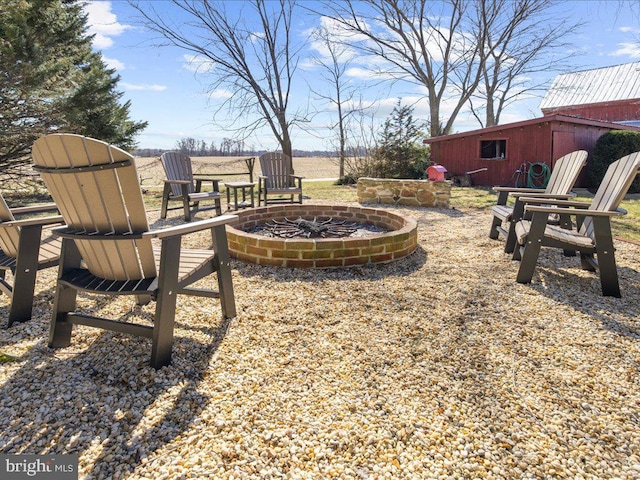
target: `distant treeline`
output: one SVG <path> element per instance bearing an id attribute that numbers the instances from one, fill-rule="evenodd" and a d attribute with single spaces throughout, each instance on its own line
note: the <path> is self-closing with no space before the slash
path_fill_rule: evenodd
<path id="1" fill-rule="evenodd" d="M 258 156 L 268 151 L 265 150 L 256 150 L 251 148 L 247 148 L 244 141 L 229 139 L 223 139 L 219 146 L 214 142 L 208 143 L 203 140 L 198 140 L 191 138 L 186 138 L 177 141 L 175 149 L 138 148 L 132 151 L 132 155 L 140 157 L 151 157 L 158 156 L 167 151 L 179 151 L 190 156 Z M 294 149 L 292 154 L 296 157 L 311 157 L 316 156 L 327 157 L 336 156 L 337 152 L 323 151 L 307 151 Z"/>
<path id="2" fill-rule="evenodd" d="M 226 154 L 216 153 L 208 153 L 204 154 L 198 153 L 193 153 L 183 152 L 192 157 L 207 156 L 226 156 L 243 157 L 258 156 L 268 151 L 264 150 L 259 150 L 257 151 L 243 151 Z M 137 157 L 147 158 L 150 157 L 158 157 L 163 153 L 169 151 L 175 151 L 178 149 L 137 148 L 130 153 Z M 323 151 L 316 151 L 294 150 L 293 153 L 294 157 L 336 157 L 338 156 L 337 152 Z"/>

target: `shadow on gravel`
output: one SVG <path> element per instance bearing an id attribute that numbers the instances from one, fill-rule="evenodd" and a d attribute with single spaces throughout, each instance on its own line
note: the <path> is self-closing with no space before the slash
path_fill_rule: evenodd
<path id="1" fill-rule="evenodd" d="M 529 287 L 539 293 L 553 300 L 567 305 L 601 322 L 603 327 L 617 334 L 636 339 L 640 339 L 640 330 L 638 322 L 638 298 L 640 298 L 640 272 L 625 266 L 618 266 L 618 273 L 622 298 L 603 297 L 598 272 L 586 272 L 585 276 L 576 275 L 580 270 L 579 258 L 567 258 L 563 263 L 562 267 L 550 266 L 543 256 L 541 256 L 532 281 Z"/>
<path id="2" fill-rule="evenodd" d="M 226 335 L 230 321 L 222 320 L 203 328 L 212 340 L 207 343 L 183 336 L 175 336 L 172 365 L 157 371 L 148 365 L 151 345 L 150 340 L 102 331 L 82 344 L 78 337 L 87 334 L 86 327 L 75 327 L 71 347 L 55 351 L 47 348 L 45 338 L 32 346 L 19 361 L 21 366 L 0 388 L 0 454 L 72 454 L 87 455 L 93 463 L 85 467 L 92 478 L 125 478 L 133 474 L 137 466 L 173 440 L 193 427 L 192 421 L 197 418 L 211 400 L 198 390 L 212 357 Z M 10 332 L 5 337 L 12 341 Z M 44 323 L 42 318 L 35 320 Z"/>

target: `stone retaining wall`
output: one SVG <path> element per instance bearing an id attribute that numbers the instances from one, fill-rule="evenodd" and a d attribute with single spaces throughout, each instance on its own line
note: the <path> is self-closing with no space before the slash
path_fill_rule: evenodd
<path id="1" fill-rule="evenodd" d="M 358 179 L 357 190 L 358 201 L 363 204 L 380 204 L 405 205 L 427 207 L 449 208 L 450 204 L 451 186 L 451 181 L 437 182 L 426 180 L 394 179 L 384 179 L 363 177 Z"/>
<path id="2" fill-rule="evenodd" d="M 238 220 L 227 226 L 227 235 L 231 257 L 239 260 L 264 265 L 303 268 L 345 267 L 373 263 L 383 263 L 396 260 L 412 253 L 417 247 L 417 223 L 414 219 L 380 209 L 344 206 L 314 205 L 305 204 L 301 205 L 277 205 L 234 212 L 239 216 Z M 307 218 L 338 218 L 366 224 L 372 224 L 392 231 L 361 237 L 302 239 L 295 238 L 287 239 L 268 237 L 243 231 L 269 220 L 281 220 L 285 217 L 292 219 L 300 217 Z"/>

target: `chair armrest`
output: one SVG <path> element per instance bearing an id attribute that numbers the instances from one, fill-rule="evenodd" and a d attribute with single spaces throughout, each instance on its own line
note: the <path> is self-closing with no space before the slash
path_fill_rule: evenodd
<path id="1" fill-rule="evenodd" d="M 161 239 L 173 236 L 180 236 L 220 226 L 228 224 L 238 219 L 238 215 L 223 215 L 208 219 L 202 220 L 189 223 L 143 233 L 140 237 L 148 237 Z"/>
<path id="2" fill-rule="evenodd" d="M 628 214 L 626 210 L 619 208 L 614 211 L 593 210 L 587 209 L 582 209 L 578 210 L 570 208 L 555 207 L 551 206 L 552 207 L 537 205 L 526 205 L 525 208 L 527 211 L 574 215 L 599 217 L 610 217 Z"/>
<path id="3" fill-rule="evenodd" d="M 563 194 L 548 194 L 542 193 L 538 194 L 526 193 L 514 193 L 512 196 L 522 201 L 526 198 L 547 199 L 551 199 L 566 200 L 575 197 L 576 195 L 575 193 Z"/>
<path id="4" fill-rule="evenodd" d="M 54 210 L 58 210 L 57 204 L 53 203 L 48 204 L 36 205 L 21 207 L 10 208 L 11 213 L 15 215 L 32 213 L 36 213 Z"/>
<path id="5" fill-rule="evenodd" d="M 295 179 L 303 179 L 307 177 L 295 175 L 291 174 L 290 176 Z"/>
<path id="6" fill-rule="evenodd" d="M 561 207 L 570 207 L 586 209 L 591 205 L 585 202 L 555 199 L 550 198 L 550 199 L 545 198 L 533 197 L 520 197 L 519 200 L 524 203 L 531 204 L 538 204 L 551 205 Z"/>
<path id="7" fill-rule="evenodd" d="M 495 186 L 491 188 L 495 192 L 505 192 L 512 193 L 510 192 L 529 193 L 544 192 L 544 190 L 540 189 L 533 188 L 517 187 L 499 186 Z"/>
<path id="8" fill-rule="evenodd" d="M 165 179 L 164 182 L 166 184 L 177 184 L 182 185 L 186 184 L 187 185 L 191 184 L 191 182 L 186 180 L 173 180 Z"/>
<path id="9" fill-rule="evenodd" d="M 2 222 L 2 226 L 11 226 L 24 227 L 28 226 L 39 225 L 43 226 L 57 224 L 64 224 L 64 220 L 62 216 L 52 216 L 48 217 L 43 217 L 33 218 L 22 220 L 17 220 Z"/>

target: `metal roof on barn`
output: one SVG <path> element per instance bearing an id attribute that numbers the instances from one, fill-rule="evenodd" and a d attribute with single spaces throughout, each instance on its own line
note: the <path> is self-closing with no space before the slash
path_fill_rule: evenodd
<path id="1" fill-rule="evenodd" d="M 541 110 L 578 105 L 583 105 L 634 99 L 640 99 L 640 61 L 616 66 L 563 74 L 557 76 L 540 104 Z"/>
<path id="2" fill-rule="evenodd" d="M 503 131 L 528 128 L 542 124 L 547 124 L 551 122 L 559 122 L 564 124 L 588 127 L 603 128 L 613 130 L 631 130 L 640 131 L 640 125 L 635 125 L 630 122 L 626 124 L 615 122 L 610 122 L 593 119 L 589 119 L 562 114 L 552 115 L 505 124 L 457 133 L 427 138 L 423 140 L 423 144 L 432 144 L 440 142 L 447 142 L 452 140 L 474 136 L 496 134 L 501 135 Z"/>

